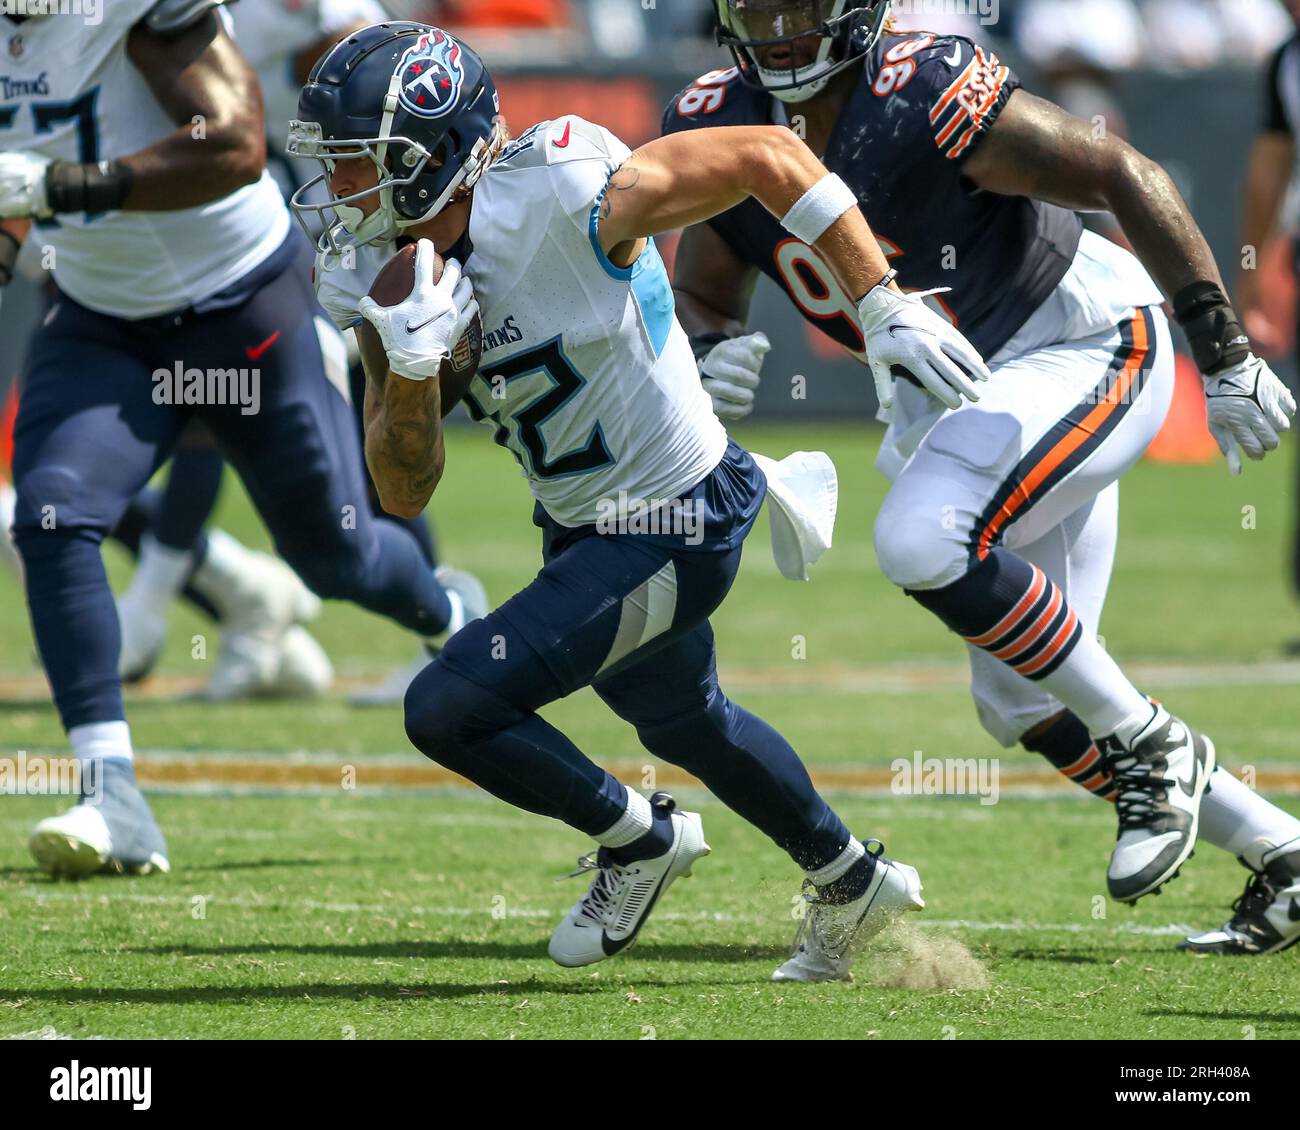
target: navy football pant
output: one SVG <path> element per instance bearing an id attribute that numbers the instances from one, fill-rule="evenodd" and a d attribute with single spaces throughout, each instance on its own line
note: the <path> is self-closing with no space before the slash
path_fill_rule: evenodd
<path id="1" fill-rule="evenodd" d="M 120 645 L 115 608 L 100 559 L 99 545 L 171 450 L 188 418 L 201 418 L 243 480 L 280 553 L 318 595 L 352 600 L 421 634 L 433 634 L 447 621 L 447 602 L 416 542 L 405 529 L 372 518 L 351 405 L 326 377 L 314 317 L 320 316 L 306 272 L 291 267 L 274 276 L 240 305 L 220 311 L 130 322 L 97 314 L 63 296 L 31 346 L 15 430 L 16 544 L 24 559 L 29 606 L 38 645 L 65 727 L 124 717 L 116 665 Z M 246 350 L 259 348 L 260 400 L 257 413 L 244 415 L 239 404 L 181 407 L 155 403 L 153 373 L 183 363 L 186 368 L 252 368 Z"/>
<path id="2" fill-rule="evenodd" d="M 634 726 L 643 745 L 652 755 L 689 770 L 727 805 L 774 840 L 805 870 L 823 866 L 842 853 L 850 834 L 814 788 L 795 751 L 777 731 L 727 698 L 719 688 L 713 634 L 707 619 L 729 590 L 739 565 L 741 548 L 711 552 L 675 552 L 631 535 L 592 535 L 575 541 L 547 563 L 534 581 L 499 609 L 463 629 L 413 683 L 406 696 L 406 728 L 411 741 L 429 757 L 518 808 L 557 818 L 591 836 L 609 829 L 626 809 L 625 788 L 535 711 L 589 684 L 613 711 Z"/>

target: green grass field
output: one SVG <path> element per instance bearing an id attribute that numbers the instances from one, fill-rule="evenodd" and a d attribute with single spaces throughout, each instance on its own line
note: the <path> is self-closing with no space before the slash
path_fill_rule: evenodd
<path id="1" fill-rule="evenodd" d="M 779 851 L 699 790 L 680 793 L 702 812 L 714 854 L 666 898 L 635 949 L 593 970 L 560 970 L 544 954 L 550 927 L 578 894 L 580 880 L 557 881 L 590 846 L 580 835 L 460 787 L 418 787 L 424 761 L 408 748 L 397 711 L 354 711 L 340 692 L 322 702 L 202 706 L 143 688 L 127 704 L 144 777 L 152 752 L 174 766 L 205 757 L 198 781 L 151 791 L 176 869 L 168 876 L 52 884 L 35 871 L 24 845 L 30 824 L 63 806 L 59 798 L 6 797 L 0 804 L 0 1033 L 122 1037 L 480 1037 L 1279 1038 L 1300 1036 L 1296 951 L 1261 960 L 1191 958 L 1172 949 L 1183 932 L 1223 922 L 1246 873 L 1208 844 L 1163 895 L 1131 909 L 1105 901 L 1104 874 L 1115 830 L 1111 807 L 1057 788 L 1038 798 L 1011 787 L 991 806 L 973 797 L 907 797 L 851 785 L 899 757 L 1000 757 L 1003 775 L 1039 769 L 1024 751 L 1003 751 L 977 727 L 956 642 L 876 572 L 869 534 L 884 484 L 870 468 L 877 434 L 859 427 L 747 428 L 738 438 L 771 456 L 815 446 L 832 452 L 842 476 L 837 545 L 805 586 L 779 578 L 760 527 L 732 595 L 716 618 L 724 687 L 789 735 L 815 773 L 835 774 L 834 803 L 858 834 L 877 836 L 924 876 L 928 911 L 860 957 L 854 984 L 783 986 L 766 981 L 788 946 L 800 877 Z M 1212 734 L 1228 767 L 1300 774 L 1294 703 L 1300 665 L 1281 656 L 1300 628 L 1285 582 L 1293 468 L 1288 455 L 1231 480 L 1224 469 L 1141 465 L 1125 483 L 1120 551 L 1103 629 L 1109 650 L 1141 676 L 1142 686 Z M 476 429 L 452 434 L 448 473 L 434 506 L 444 557 L 481 574 L 494 597 L 506 597 L 534 573 L 539 554 L 527 490 L 510 459 Z M 0 577 L 0 751 L 63 751 L 62 734 L 36 674 L 20 590 L 7 574 Z M 346 683 L 381 674 L 413 653 L 402 632 L 350 607 L 331 605 L 314 627 Z M 648 761 L 631 731 L 585 691 L 545 712 L 593 756 L 639 777 Z M 212 629 L 179 607 L 159 681 L 166 688 L 203 675 L 207 664 L 190 659 L 192 637 Z M 267 538 L 233 481 L 225 491 L 218 522 L 253 544 Z M 275 785 L 239 775 L 262 763 L 285 768 Z M 378 766 L 416 773 L 410 788 L 378 773 Z M 123 556 L 108 550 L 115 585 L 128 575 Z M 332 785 L 353 765 L 359 788 Z"/>

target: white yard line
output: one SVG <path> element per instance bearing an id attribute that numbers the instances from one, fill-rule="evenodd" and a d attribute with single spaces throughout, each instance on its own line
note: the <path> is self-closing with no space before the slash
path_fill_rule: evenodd
<path id="1" fill-rule="evenodd" d="M 331 902 L 309 899 L 252 899 L 205 894 L 209 912 L 223 907 L 256 910 L 285 910 L 337 914 L 372 914 L 388 917 L 407 915 L 432 919 L 444 918 L 551 919 L 561 915 L 566 907 L 508 907 L 495 913 L 490 906 L 407 906 L 398 908 L 388 904 L 368 904 L 352 902 Z M 1101 921 L 1070 923 L 1006 922 L 918 917 L 908 919 L 910 925 L 927 928 L 998 932 L 1105 933 L 1150 936 L 1185 936 L 1196 932 L 1195 928 L 1184 923 L 1153 925 L 1122 923 L 1114 925 Z M 191 908 L 193 895 L 153 895 L 123 892 L 108 894 L 27 887 L 19 889 L 22 895 L 39 903 L 118 902 Z M 655 914 L 655 921 L 739 923 L 771 923 L 773 915 L 756 913 L 737 915 L 724 912 L 682 912 L 662 911 Z"/>

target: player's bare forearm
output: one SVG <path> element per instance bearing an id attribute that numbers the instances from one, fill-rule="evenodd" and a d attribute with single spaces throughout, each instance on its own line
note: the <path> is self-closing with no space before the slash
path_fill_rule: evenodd
<path id="1" fill-rule="evenodd" d="M 673 284 L 678 319 L 688 334 L 724 333 L 728 336 L 738 336 L 742 334 L 758 272 L 740 259 L 717 233 L 706 223 L 688 227 L 682 234 L 676 253 Z"/>
<path id="2" fill-rule="evenodd" d="M 193 207 L 221 198 L 261 177 L 266 151 L 261 93 L 254 71 L 211 13 L 178 35 L 163 36 L 138 23 L 128 37 L 128 55 L 149 85 L 160 106 L 178 128 L 162 140 L 122 159 L 131 173 L 131 187 L 123 206 L 125 210 L 166 211 Z"/>
<path id="3" fill-rule="evenodd" d="M 381 505 L 386 512 L 402 518 L 414 518 L 424 510 L 441 478 L 446 463 L 441 422 L 439 383 L 436 378 L 414 381 L 390 373 L 382 388 L 375 391 L 377 404 L 367 423 L 365 451 L 367 464 L 375 484 Z"/>
<path id="4" fill-rule="evenodd" d="M 1140 260 L 1170 298 L 1195 282 L 1223 283 L 1207 242 L 1166 170 L 1124 142 L 1050 103 L 1018 89 L 982 143 L 966 163 L 963 173 L 982 189 L 1007 195 L 1022 195 L 1082 211 L 1112 211 Z"/>
<path id="5" fill-rule="evenodd" d="M 827 176 L 827 170 L 802 140 L 787 128 L 776 126 L 705 128 L 661 137 L 636 150 L 611 177 L 600 215 L 599 237 L 602 246 L 615 262 L 630 262 L 646 236 L 699 223 L 753 197 L 777 218 L 783 218 L 806 191 Z M 888 265 L 861 211 L 851 207 L 825 233 L 815 244 L 851 298 L 860 298 L 888 272 Z"/>
<path id="6" fill-rule="evenodd" d="M 414 381 L 391 373 L 379 336 L 369 324 L 363 322 L 356 330 L 366 378 L 363 411 L 366 462 L 384 511 L 402 518 L 413 518 L 423 511 L 440 480 L 445 464 L 439 380 Z"/>

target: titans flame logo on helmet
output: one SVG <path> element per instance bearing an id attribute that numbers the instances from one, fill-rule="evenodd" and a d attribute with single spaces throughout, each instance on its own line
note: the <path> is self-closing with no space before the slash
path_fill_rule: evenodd
<path id="1" fill-rule="evenodd" d="M 436 118 L 444 115 L 455 107 L 463 81 L 460 46 L 439 30 L 431 34 L 421 36 L 414 47 L 407 51 L 401 63 L 399 101 L 406 110 L 423 117 Z"/>

